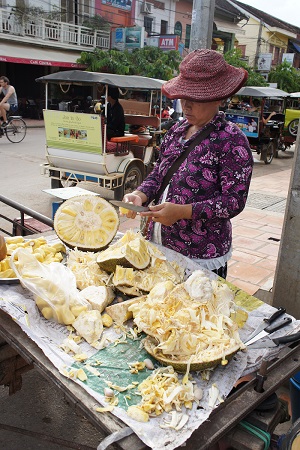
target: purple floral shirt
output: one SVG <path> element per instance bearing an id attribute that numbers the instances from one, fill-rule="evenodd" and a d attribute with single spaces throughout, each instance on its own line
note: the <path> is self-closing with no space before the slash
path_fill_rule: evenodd
<path id="1" fill-rule="evenodd" d="M 236 216 L 244 209 L 246 201 L 251 178 L 253 163 L 252 153 L 247 138 L 234 123 L 224 121 L 224 113 L 219 112 L 205 128 L 211 124 L 215 124 L 215 130 L 190 152 L 170 181 L 166 201 L 178 204 L 192 204 L 192 220 L 183 219 L 179 220 L 171 226 L 161 226 L 161 236 L 163 245 L 191 258 L 211 259 L 225 255 L 230 249 L 232 242 L 232 229 L 230 219 Z M 166 135 L 161 146 L 159 158 L 155 167 L 138 189 L 148 197 L 148 203 L 152 200 L 159 189 L 166 172 L 175 160 L 189 144 L 190 140 L 183 142 L 188 126 L 187 120 L 173 126 Z M 153 221 L 149 227 L 148 237 L 150 240 L 153 230 Z"/>

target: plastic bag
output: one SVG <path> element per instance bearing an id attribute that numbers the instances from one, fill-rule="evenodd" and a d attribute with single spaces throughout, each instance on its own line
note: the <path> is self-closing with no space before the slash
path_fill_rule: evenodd
<path id="1" fill-rule="evenodd" d="M 76 280 L 74 275 L 70 269 L 60 263 L 54 262 L 46 265 L 39 262 L 34 255 L 25 249 L 19 248 L 12 253 L 10 260 L 10 265 L 23 286 L 33 293 L 35 301 L 43 316 L 47 319 L 53 319 L 59 323 L 67 325 L 72 324 L 75 319 L 82 312 L 90 309 L 90 304 L 81 297 L 76 287 Z"/>

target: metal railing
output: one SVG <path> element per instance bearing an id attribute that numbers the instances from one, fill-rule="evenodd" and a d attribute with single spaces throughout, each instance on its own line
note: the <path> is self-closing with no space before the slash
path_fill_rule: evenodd
<path id="1" fill-rule="evenodd" d="M 12 219 L 0 213 L 0 217 L 6 221 L 12 224 L 12 233 L 0 227 L 0 231 L 1 231 L 10 236 L 15 236 L 13 235 L 19 234 L 23 236 L 37 233 L 40 231 L 36 229 L 34 231 L 26 222 L 26 216 L 32 218 L 41 223 L 47 225 L 53 230 L 53 220 L 31 209 L 26 207 L 21 204 L 14 201 L 4 196 L 0 195 L 0 202 L 5 204 L 16 210 L 20 212 L 20 218 L 16 219 Z"/>
<path id="2" fill-rule="evenodd" d="M 81 47 L 84 48 L 93 48 L 110 49 L 110 31 L 102 30 L 94 30 L 90 28 L 59 21 L 50 20 L 41 18 L 35 18 L 26 23 L 21 21 L 14 13 L 4 8 L 0 8 L 0 34 L 2 38 L 19 40 L 21 36 L 25 38 L 26 42 L 32 42 L 39 43 L 43 42 L 44 45 L 53 45 L 57 43 L 60 47 L 75 48 Z"/>

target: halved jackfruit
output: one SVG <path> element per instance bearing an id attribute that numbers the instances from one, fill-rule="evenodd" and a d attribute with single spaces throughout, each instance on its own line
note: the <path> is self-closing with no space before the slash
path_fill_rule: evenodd
<path id="1" fill-rule="evenodd" d="M 83 195 L 66 200 L 58 209 L 54 218 L 54 228 L 58 236 L 68 247 L 73 248 L 77 247 L 79 250 L 88 251 L 98 251 L 106 247 L 113 239 L 118 229 L 119 224 L 119 220 L 117 212 L 111 204 L 102 198 L 94 195 Z"/>
<path id="2" fill-rule="evenodd" d="M 150 263 L 150 256 L 145 239 L 140 235 L 134 234 L 134 240 L 128 241 L 128 236 L 124 235 L 118 242 L 100 253 L 97 258 L 97 263 L 99 264 L 100 268 L 110 273 L 115 271 L 117 265 L 124 267 L 132 267 L 141 270 L 146 268 Z"/>

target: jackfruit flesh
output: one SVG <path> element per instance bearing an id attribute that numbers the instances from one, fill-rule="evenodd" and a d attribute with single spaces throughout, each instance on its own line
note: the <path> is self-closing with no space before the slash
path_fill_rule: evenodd
<path id="1" fill-rule="evenodd" d="M 118 229 L 119 223 L 119 218 L 117 212 L 111 204 L 99 196 L 89 195 L 83 195 L 66 200 L 58 209 L 54 218 L 54 228 L 58 236 L 65 244 L 71 248 L 77 248 L 81 250 L 97 250 L 105 248 L 113 239 Z"/>

